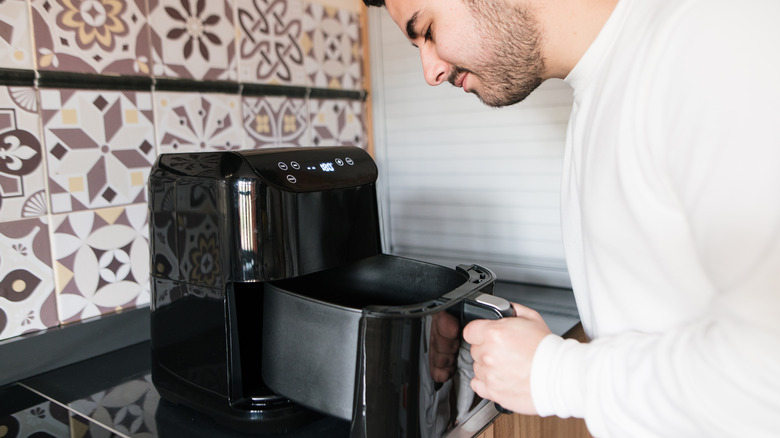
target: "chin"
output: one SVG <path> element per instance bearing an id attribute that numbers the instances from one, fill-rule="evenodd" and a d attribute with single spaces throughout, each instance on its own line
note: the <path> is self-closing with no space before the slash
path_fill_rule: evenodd
<path id="1" fill-rule="evenodd" d="M 481 93 L 476 90 L 472 91 L 480 100 L 484 104 L 490 107 L 503 107 L 513 105 L 524 100 L 537 88 L 542 84 L 542 79 L 537 80 L 519 87 L 502 89 L 501 92 L 496 92 L 484 91 Z"/>
<path id="2" fill-rule="evenodd" d="M 474 93 L 485 106 L 496 108 L 503 107 L 513 105 L 520 102 L 525 99 L 526 95 L 521 98 L 517 99 L 511 99 L 504 97 L 494 96 L 490 96 L 484 97 L 475 91 Z"/>

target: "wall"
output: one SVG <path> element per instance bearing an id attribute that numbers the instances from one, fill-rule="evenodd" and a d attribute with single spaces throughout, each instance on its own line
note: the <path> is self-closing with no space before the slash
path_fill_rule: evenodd
<path id="1" fill-rule="evenodd" d="M 163 152 L 242 149 L 275 146 L 367 144 L 366 135 L 359 8 L 354 1 L 328 0 L 327 5 L 305 0 L 104 0 L 93 2 L 51 0 L 5 0 L 0 6 L 0 340 L 149 304 L 150 300 L 146 180 L 156 156 Z"/>

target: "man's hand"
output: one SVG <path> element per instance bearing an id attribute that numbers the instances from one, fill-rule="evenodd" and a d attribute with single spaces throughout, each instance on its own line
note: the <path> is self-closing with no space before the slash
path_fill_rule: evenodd
<path id="1" fill-rule="evenodd" d="M 537 414 L 531 398 L 530 383 L 530 372 L 534 352 L 543 338 L 551 332 L 539 314 L 531 309 L 512 303 L 517 316 L 495 320 L 475 320 L 468 324 L 463 331 L 464 340 L 471 345 L 471 354 L 474 361 L 473 367 L 475 375 L 471 382 L 471 387 L 479 396 L 493 401 L 505 408 L 518 413 L 533 415 Z"/>

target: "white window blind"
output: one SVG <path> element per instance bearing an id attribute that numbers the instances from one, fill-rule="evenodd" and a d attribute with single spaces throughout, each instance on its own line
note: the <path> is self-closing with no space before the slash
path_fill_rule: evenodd
<path id="1" fill-rule="evenodd" d="M 572 103 L 571 89 L 561 81 L 548 81 L 525 101 L 509 108 L 496 109 L 483 106 L 477 98 L 447 84 L 432 88 L 425 83 L 418 52 L 403 36 L 384 9 L 369 8 L 372 87 L 376 156 L 380 171 L 379 189 L 383 220 L 383 235 L 386 252 L 432 262 L 451 267 L 461 263 L 478 263 L 496 272 L 498 279 L 568 287 L 570 283 L 566 270 L 560 229 L 559 190 L 566 126 Z"/>

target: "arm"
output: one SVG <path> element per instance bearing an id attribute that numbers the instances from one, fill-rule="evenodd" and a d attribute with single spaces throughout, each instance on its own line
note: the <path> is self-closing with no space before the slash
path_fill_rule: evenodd
<path id="1" fill-rule="evenodd" d="M 524 357 L 500 371 L 495 364 L 479 365 L 477 389 L 503 406 L 522 412 L 585 418 L 591 432 L 598 436 L 775 436 L 780 428 L 780 91 L 777 79 L 776 33 L 772 36 L 756 34 L 744 39 L 751 44 L 739 44 L 734 35 L 759 25 L 753 21 L 714 44 L 702 28 L 701 39 L 689 38 L 671 63 L 681 69 L 668 72 L 669 77 L 656 77 L 658 87 L 648 87 L 648 100 L 672 96 L 680 99 L 650 106 L 664 111 L 652 120 L 665 120 L 666 126 L 653 125 L 645 132 L 662 158 L 655 162 L 668 173 L 670 194 L 689 232 L 690 250 L 695 253 L 699 272 L 707 281 L 706 291 L 682 287 L 684 296 L 707 297 L 706 306 L 691 313 L 684 322 L 657 332 L 622 331 L 584 344 L 547 334 L 537 343 L 538 330 L 527 328 L 511 336 L 515 341 L 488 341 L 483 344 L 484 351 L 511 351 Z M 501 376 L 494 385 L 515 384 L 514 392 L 492 387 L 490 373 Z M 712 12 L 712 4 L 702 4 L 690 17 L 702 17 Z M 683 22 L 679 27 L 695 35 L 691 23 Z M 714 56 L 698 55 L 702 47 L 715 52 Z M 683 68 L 689 62 L 699 69 Z M 508 381 L 510 371 L 518 376 Z"/>

